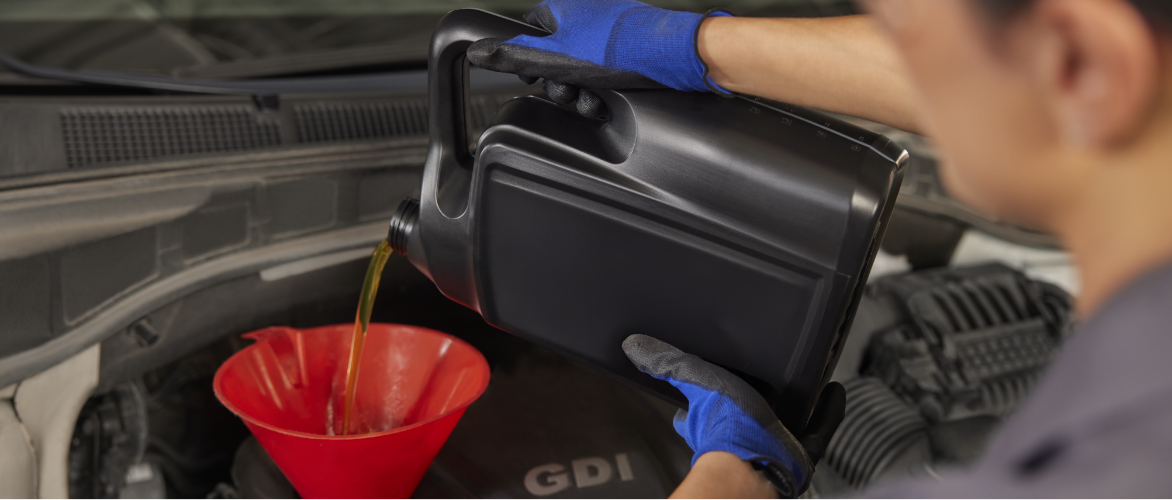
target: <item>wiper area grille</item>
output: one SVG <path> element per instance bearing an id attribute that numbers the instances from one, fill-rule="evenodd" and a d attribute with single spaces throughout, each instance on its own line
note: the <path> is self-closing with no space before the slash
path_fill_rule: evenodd
<path id="1" fill-rule="evenodd" d="M 62 109 L 61 120 L 67 164 L 71 168 L 107 163 L 131 162 L 164 157 L 258 149 L 281 145 L 281 133 L 278 121 L 261 119 L 251 106 L 236 106 L 94 107 Z"/>
<path id="2" fill-rule="evenodd" d="M 426 100 L 421 98 L 412 100 L 371 102 L 325 102 L 297 106 L 294 111 L 298 130 L 298 143 L 317 143 L 365 139 L 427 135 L 427 113 Z"/>
<path id="3" fill-rule="evenodd" d="M 262 110 L 247 104 L 144 106 L 79 106 L 61 109 L 60 116 L 67 167 L 78 168 L 192 155 L 254 150 L 296 145 L 417 137 L 426 137 L 428 129 L 426 99 L 421 97 L 406 97 L 393 99 L 363 100 L 319 100 L 289 104 L 290 113 L 276 110 Z M 490 123 L 500 104 L 522 92 L 506 92 L 471 96 L 470 125 L 473 133 L 478 134 Z"/>

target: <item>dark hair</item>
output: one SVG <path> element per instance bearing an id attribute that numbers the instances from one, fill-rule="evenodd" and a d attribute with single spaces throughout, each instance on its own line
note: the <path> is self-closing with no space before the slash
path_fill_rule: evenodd
<path id="1" fill-rule="evenodd" d="M 1129 0 L 1152 26 L 1165 30 L 1172 27 L 1172 0 Z M 1001 23 L 1010 19 L 1033 4 L 1035 0 L 975 0 L 994 22 Z"/>

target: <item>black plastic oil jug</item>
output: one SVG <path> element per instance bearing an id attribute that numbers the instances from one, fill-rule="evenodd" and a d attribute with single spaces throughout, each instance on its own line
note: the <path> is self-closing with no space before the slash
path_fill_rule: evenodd
<path id="1" fill-rule="evenodd" d="M 545 33 L 534 27 L 480 10 L 456 10 L 441 20 L 432 38 L 429 65 L 429 145 L 420 200 L 405 200 L 392 219 L 391 245 L 429 277 L 446 296 L 477 311 L 492 325 L 618 376 L 682 406 L 687 402 L 676 389 L 637 371 L 620 350 L 623 339 L 635 332 L 652 336 L 738 373 L 765 394 L 787 428 L 800 432 L 820 390 L 830 377 L 888 219 L 908 154 L 885 137 L 811 111 L 759 99 L 673 91 L 598 91 L 610 111 L 607 120 L 593 120 L 536 95 L 505 102 L 472 153 L 466 125 L 467 67 L 463 56 L 469 44 L 482 38 Z"/>

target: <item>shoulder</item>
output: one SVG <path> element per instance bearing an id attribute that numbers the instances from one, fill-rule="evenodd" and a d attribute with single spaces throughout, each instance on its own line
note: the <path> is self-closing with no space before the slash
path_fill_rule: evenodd
<path id="1" fill-rule="evenodd" d="M 947 472 L 935 477 L 920 477 L 878 485 L 862 493 L 864 497 L 875 498 L 1014 497 L 1018 498 L 1041 497 L 1166 497 L 1172 490 L 1172 477 L 1167 468 L 1172 461 L 1172 397 L 1165 397 L 1165 403 L 1133 408 L 1137 412 L 1126 412 L 1134 417 L 1104 422 L 1061 440 L 1040 443 L 1037 447 L 1013 460 L 992 460 L 988 456 L 970 469 Z"/>

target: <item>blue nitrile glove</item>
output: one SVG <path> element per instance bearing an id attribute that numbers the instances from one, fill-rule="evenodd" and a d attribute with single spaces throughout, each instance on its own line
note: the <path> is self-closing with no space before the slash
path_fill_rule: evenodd
<path id="1" fill-rule="evenodd" d="M 806 434 L 799 441 L 779 421 L 763 397 L 742 379 L 723 369 L 656 339 L 643 335 L 632 335 L 623 342 L 623 351 L 640 371 L 670 383 L 681 391 L 689 401 L 688 410 L 678 410 L 674 420 L 675 428 L 695 453 L 692 465 L 704 453 L 715 451 L 729 452 L 750 463 L 768 479 L 783 497 L 797 496 L 807 488 L 815 465 L 824 453 L 832 435 L 842 420 L 845 408 L 845 392 L 840 384 L 832 383 L 827 385 L 810 420 Z"/>
<path id="2" fill-rule="evenodd" d="M 579 98 L 577 87 L 614 89 L 659 88 L 669 87 L 679 90 L 728 92 L 715 86 L 707 76 L 708 69 L 696 52 L 696 35 L 701 22 L 707 15 L 730 16 L 724 11 L 714 11 L 704 14 L 665 10 L 633 0 L 544 0 L 524 15 L 523 20 L 552 33 L 543 37 L 522 36 L 479 40 L 468 48 L 467 57 L 472 64 L 488 70 L 517 74 L 530 83 L 544 77 L 547 91 L 555 101 L 569 105 Z M 579 104 L 580 108 L 601 105 L 595 97 L 587 95 Z"/>

